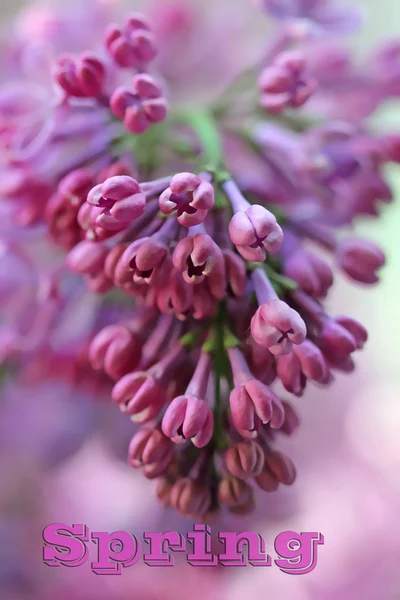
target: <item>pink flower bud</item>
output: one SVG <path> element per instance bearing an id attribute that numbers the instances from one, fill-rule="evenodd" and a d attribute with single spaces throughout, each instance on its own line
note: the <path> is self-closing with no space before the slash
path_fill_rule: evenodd
<path id="1" fill-rule="evenodd" d="M 300 362 L 294 352 L 290 352 L 290 353 L 277 357 L 277 374 L 286 390 L 297 396 L 301 396 L 306 386 L 307 380 L 302 371 Z"/>
<path id="2" fill-rule="evenodd" d="M 325 298 L 329 289 L 333 283 L 333 274 L 331 268 L 324 260 L 313 254 L 302 250 L 300 250 L 284 262 L 284 274 L 296 282 L 301 289 L 315 298 Z"/>
<path id="3" fill-rule="evenodd" d="M 141 354 L 142 344 L 138 338 L 126 327 L 122 325 L 112 325 L 101 330 L 93 340 L 89 349 L 89 360 L 94 368 L 97 370 L 103 369 L 113 380 L 118 380 L 131 371 L 139 364 Z"/>
<path id="4" fill-rule="evenodd" d="M 128 131 L 134 134 L 140 134 L 145 132 L 151 125 L 165 120 L 167 113 L 167 101 L 163 95 L 162 89 L 155 79 L 151 76 L 146 74 L 139 74 L 134 77 L 133 81 L 132 92 L 124 87 L 118 88 L 113 94 L 110 101 L 110 106 L 113 113 L 118 117 L 123 120 L 125 126 Z"/>
<path id="5" fill-rule="evenodd" d="M 106 32 L 105 39 L 105 45 L 108 51 L 116 63 L 121 67 L 143 68 L 154 59 L 157 53 L 157 49 L 154 36 L 144 16 L 140 14 L 136 13 L 127 18 L 122 29 L 115 25 L 110 25 Z"/>
<path id="6" fill-rule="evenodd" d="M 74 206 L 81 206 L 86 199 L 89 192 L 93 185 L 93 176 L 88 170 L 81 168 L 71 172 L 61 180 L 58 186 L 58 192 Z"/>
<path id="7" fill-rule="evenodd" d="M 346 316 L 337 316 L 335 319 L 336 323 L 337 323 L 351 333 L 356 343 L 357 349 L 362 349 L 367 341 L 368 337 L 368 333 L 364 326 L 354 319 L 350 317 Z"/>
<path id="8" fill-rule="evenodd" d="M 157 481 L 156 495 L 161 504 L 165 507 L 170 507 L 170 500 L 173 483 L 168 477 L 160 477 Z"/>
<path id="9" fill-rule="evenodd" d="M 272 384 L 276 378 L 276 357 L 266 348 L 259 346 L 251 337 L 246 346 L 245 350 L 251 371 L 256 378 L 266 385 Z"/>
<path id="10" fill-rule="evenodd" d="M 213 414 L 208 405 L 204 400 L 192 395 L 184 395 L 174 399 L 168 407 L 164 416 L 162 423 L 162 427 L 164 434 L 170 438 L 174 443 L 179 444 L 184 443 L 187 439 L 191 439 L 194 445 L 199 448 L 203 447 L 208 444 L 212 436 L 214 424 Z"/>
<path id="11" fill-rule="evenodd" d="M 179 444 L 183 443 L 188 439 L 192 439 L 193 444 L 197 447 L 200 448 L 208 444 L 213 434 L 214 420 L 213 413 L 204 399 L 206 395 L 209 379 L 211 374 L 212 364 L 212 356 L 204 351 L 201 355 L 192 378 L 187 388 L 185 395 L 175 398 L 168 407 L 164 416 L 162 423 L 162 431 L 175 443 Z"/>
<path id="12" fill-rule="evenodd" d="M 239 211 L 233 216 L 229 225 L 229 233 L 231 239 L 244 259 L 254 262 L 264 262 L 266 257 L 266 251 L 273 253 L 280 249 L 283 239 L 283 233 L 281 228 L 278 224 L 274 215 L 265 208 L 259 205 L 251 205 L 244 211 Z"/>
<path id="13" fill-rule="evenodd" d="M 278 397 L 274 394 L 270 388 L 254 378 L 249 369 L 242 353 L 236 348 L 231 348 L 228 352 L 235 385 L 229 397 L 232 419 L 233 423 L 238 432 L 244 437 L 249 438 L 255 438 L 261 423 L 270 423 L 272 428 L 279 428 L 282 424 L 284 420 L 284 411 L 281 403 Z"/>
<path id="14" fill-rule="evenodd" d="M 137 423 L 144 423 L 154 418 L 158 415 L 166 401 L 166 389 L 158 379 L 149 373 L 136 372 L 124 376 L 114 387 L 112 393 L 113 400 L 119 405 L 122 412 L 131 415 L 132 420 Z"/>
<path id="15" fill-rule="evenodd" d="M 180 514 L 184 516 L 198 519 L 203 517 L 208 511 L 211 505 L 211 494 L 207 485 L 194 481 L 187 477 L 188 478 L 179 479 L 174 483 L 170 492 L 169 501 L 171 506 L 177 510 Z"/>
<path id="16" fill-rule="evenodd" d="M 280 432 L 286 435 L 292 435 L 297 429 L 300 423 L 300 419 L 299 419 L 298 415 L 291 404 L 286 401 L 282 402 L 285 412 L 285 419 L 283 424 L 281 428 L 280 427 Z"/>
<path id="17" fill-rule="evenodd" d="M 336 255 L 337 260 L 340 267 L 350 278 L 358 282 L 366 284 L 373 284 L 378 282 L 379 278 L 377 273 L 385 264 L 385 255 L 379 247 L 367 240 L 356 238 L 346 240 L 340 244 L 337 250 Z"/>
<path id="18" fill-rule="evenodd" d="M 96 207 L 91 206 L 85 201 L 81 206 L 78 212 L 77 219 L 78 223 L 82 229 L 88 233 L 96 227 L 96 220 L 98 216 L 102 213 L 103 209 Z"/>
<path id="19" fill-rule="evenodd" d="M 306 340 L 301 344 L 293 347 L 292 353 L 277 357 L 277 373 L 285 388 L 290 392 L 297 396 L 301 396 L 306 386 L 307 380 L 322 384 L 328 384 L 331 380 L 331 375 L 325 359 L 320 349 L 310 340 Z"/>
<path id="20" fill-rule="evenodd" d="M 226 476 L 220 482 L 218 488 L 218 498 L 221 503 L 222 504 L 230 508 L 240 507 L 247 504 L 252 494 L 252 488 L 244 481 L 232 476 Z"/>
<path id="21" fill-rule="evenodd" d="M 288 486 L 293 484 L 296 478 L 296 470 L 294 465 L 290 458 L 289 458 L 281 452 L 269 450 L 265 452 L 265 461 L 267 466 L 279 482 L 280 483 Z"/>
<path id="22" fill-rule="evenodd" d="M 201 283 L 207 277 L 209 288 L 216 299 L 222 299 L 225 295 L 226 282 L 225 277 L 224 259 L 221 250 L 208 234 L 204 233 L 199 233 L 192 236 L 188 236 L 180 241 L 176 247 L 173 256 L 173 261 L 174 267 L 182 273 L 185 281 L 190 284 L 194 284 Z"/>
<path id="23" fill-rule="evenodd" d="M 167 245 L 153 236 L 139 239 L 128 246 L 121 258 L 120 265 L 125 267 L 125 272 L 129 273 L 134 282 L 138 284 L 147 284 L 158 287 L 167 284 L 172 268 L 172 262 Z"/>
<path id="24" fill-rule="evenodd" d="M 277 356 L 289 353 L 293 344 L 299 345 L 305 340 L 307 331 L 304 322 L 298 313 L 281 300 L 278 299 L 269 301 L 258 308 L 251 322 L 251 334 L 255 341 L 261 346 L 270 350 L 270 352 Z"/>
<path id="25" fill-rule="evenodd" d="M 230 404 L 233 422 L 235 427 L 242 436 L 248 438 L 252 438 L 256 437 L 258 429 L 261 423 L 270 423 L 272 428 L 279 428 L 283 422 L 284 416 L 284 412 L 279 400 L 273 392 L 266 386 L 254 378 L 245 383 L 234 388 L 230 395 Z"/>
<path id="26" fill-rule="evenodd" d="M 156 303 L 160 311 L 164 314 L 170 314 L 175 313 L 178 319 L 185 320 L 192 306 L 194 293 L 193 286 L 188 286 L 183 279 L 182 275 L 177 270 L 173 269 L 171 273 L 167 284 L 161 287 L 153 290 L 156 296 Z"/>
<path id="27" fill-rule="evenodd" d="M 224 458 L 225 466 L 232 475 L 240 479 L 246 480 L 260 474 L 264 465 L 264 452 L 257 442 L 253 440 L 246 440 L 245 442 L 241 442 L 229 448 L 225 453 Z"/>
<path id="28" fill-rule="evenodd" d="M 95 98 L 100 96 L 103 90 L 106 76 L 106 70 L 102 61 L 92 54 L 86 53 L 74 58 L 71 54 L 66 54 L 60 58 L 54 75 L 57 82 L 60 86 L 69 96 Z"/>
<path id="29" fill-rule="evenodd" d="M 129 461 L 133 468 L 139 468 L 144 467 L 143 471 L 145 476 L 150 479 L 158 477 L 164 473 L 172 459 L 173 454 L 170 440 L 164 436 L 160 430 L 148 426 L 144 426 L 135 434 L 130 443 L 128 455 Z"/>
<path id="30" fill-rule="evenodd" d="M 293 353 L 295 354 L 299 361 L 302 372 L 307 379 L 320 384 L 328 383 L 330 379 L 328 366 L 324 357 L 321 351 L 314 343 L 307 339 L 304 342 L 293 347 Z"/>
<path id="31" fill-rule="evenodd" d="M 279 482 L 277 478 L 268 465 L 265 461 L 262 471 L 259 475 L 255 477 L 255 481 L 258 487 L 265 492 L 270 493 L 276 491 L 279 487 Z"/>
<path id="32" fill-rule="evenodd" d="M 146 205 L 146 198 L 145 194 L 141 192 L 138 182 L 134 179 L 128 176 L 116 176 L 108 179 L 103 183 L 96 186 L 90 191 L 86 202 L 91 206 L 102 211 L 95 213 L 95 221 L 98 226 L 108 230 L 117 230 L 123 228 L 128 224 L 142 215 Z"/>
<path id="33" fill-rule="evenodd" d="M 74 272 L 82 274 L 95 275 L 103 269 L 105 260 L 108 252 L 108 249 L 101 244 L 84 240 L 78 243 L 68 254 L 66 260 L 68 267 Z"/>
<path id="34" fill-rule="evenodd" d="M 299 51 L 288 51 L 278 56 L 272 66 L 265 68 L 259 77 L 258 84 L 261 95 L 260 99 L 260 103 L 263 108 L 274 113 L 279 113 L 288 108 L 297 108 L 305 104 L 317 88 L 316 80 L 305 74 L 306 68 L 306 62 L 304 57 Z"/>
<path id="35" fill-rule="evenodd" d="M 319 347 L 328 361 L 332 366 L 339 367 L 346 363 L 350 357 L 350 355 L 357 349 L 358 344 L 355 338 L 349 329 L 348 329 L 334 319 L 328 319 L 324 325 L 317 341 Z"/>
<path id="36" fill-rule="evenodd" d="M 50 199 L 46 206 L 45 217 L 48 223 L 50 236 L 60 246 L 66 250 L 70 250 L 82 240 L 83 234 L 78 221 L 78 215 L 80 208 L 84 203 L 88 193 L 93 186 L 94 180 L 90 172 L 85 169 L 76 169 L 60 180 L 57 191 Z"/>
<path id="37" fill-rule="evenodd" d="M 97 294 L 103 294 L 110 290 L 115 286 L 113 284 L 103 272 L 100 272 L 95 275 L 85 275 L 85 282 L 90 291 Z"/>
<path id="38" fill-rule="evenodd" d="M 224 260 L 228 291 L 236 298 L 242 298 L 245 293 L 247 282 L 246 263 L 236 254 L 232 250 L 224 249 L 222 252 Z"/>
<path id="39" fill-rule="evenodd" d="M 177 211 L 177 219 L 180 224 L 186 227 L 198 225 L 204 221 L 209 211 L 214 206 L 214 188 L 209 182 L 202 180 L 199 176 L 186 172 L 175 175 L 170 182 L 170 187 L 165 190 L 160 196 L 159 203 L 161 212 L 168 215 Z"/>
<path id="40" fill-rule="evenodd" d="M 192 315 L 195 320 L 200 320 L 215 316 L 219 304 L 215 300 L 215 295 L 212 295 L 208 284 L 205 282 L 194 287 L 191 310 Z"/>
<path id="41" fill-rule="evenodd" d="M 116 272 L 118 264 L 127 247 L 127 244 L 118 244 L 112 248 L 109 252 L 105 261 L 104 267 L 104 271 L 108 278 L 112 281 L 117 285 L 116 276 Z"/>

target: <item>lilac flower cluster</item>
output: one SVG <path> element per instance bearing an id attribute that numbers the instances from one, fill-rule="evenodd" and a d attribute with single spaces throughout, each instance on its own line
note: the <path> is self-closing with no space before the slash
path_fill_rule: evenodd
<path id="1" fill-rule="evenodd" d="M 16 80 L 0 87 L 0 129 L 2 185 L 3 245 L 0 261 L 15 265 L 6 274 L 0 294 L 0 307 L 8 319 L 0 331 L 2 360 L 26 367 L 27 361 L 41 377 L 65 377 L 74 385 L 88 384 L 95 395 L 109 394 L 120 410 L 139 426 L 129 447 L 129 462 L 149 479 L 158 479 L 157 492 L 161 502 L 187 516 L 207 519 L 225 506 L 232 514 L 246 514 L 254 509 L 254 488 L 270 492 L 295 481 L 294 463 L 278 449 L 280 434 L 291 435 L 300 423 L 292 403 L 280 398 L 274 385 L 278 381 L 292 396 L 302 396 L 308 384 L 331 385 L 337 372 L 353 372 L 355 354 L 367 341 L 367 330 L 352 317 L 329 315 L 323 304 L 338 271 L 359 284 L 376 284 L 386 257 L 377 245 L 346 232 L 360 215 L 379 216 L 381 201 L 389 202 L 393 197 L 383 171 L 386 163 L 400 161 L 400 136 L 370 133 L 365 118 L 386 100 L 400 97 L 399 53 L 379 49 L 375 54 L 375 69 L 357 73 L 343 58 L 343 48 L 333 36 L 329 55 L 335 68 L 329 74 L 313 58 L 317 32 L 346 33 L 358 24 L 358 13 L 328 0 L 293 2 L 263 1 L 264 8 L 278 21 L 278 35 L 253 69 L 239 74 L 224 91 L 188 108 L 180 102 L 167 106 L 177 81 L 170 79 L 171 63 L 164 69 L 162 39 L 174 35 L 174 22 L 168 21 L 160 38 L 143 15 L 133 14 L 99 34 L 99 45 L 87 51 L 73 47 L 73 34 L 65 39 L 70 51 L 54 57 L 38 79 L 27 79 L 23 69 L 24 45 L 10 42 L 9 59 Z M 361 117 L 348 109 L 355 97 L 373 88 L 374 105 Z M 196 17 L 186 14 L 176 27 L 196 28 Z"/>

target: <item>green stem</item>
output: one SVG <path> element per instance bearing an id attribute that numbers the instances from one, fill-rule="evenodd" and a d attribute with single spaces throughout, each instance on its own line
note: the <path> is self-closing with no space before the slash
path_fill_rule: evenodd
<path id="1" fill-rule="evenodd" d="M 189 332 L 183 336 L 179 339 L 180 344 L 189 350 L 192 350 L 197 347 L 201 338 L 201 332 L 200 328 L 198 328 L 193 331 Z"/>
<path id="2" fill-rule="evenodd" d="M 229 444 L 226 438 L 223 426 L 223 406 L 221 386 L 221 382 L 225 375 L 226 368 L 225 364 L 226 360 L 226 356 L 224 336 L 226 317 L 226 306 L 221 302 L 219 309 L 214 328 L 213 336 L 214 350 L 215 395 L 214 418 L 214 443 L 217 449 L 226 449 Z"/>
<path id="3" fill-rule="evenodd" d="M 297 283 L 293 280 L 281 274 L 276 272 L 271 266 L 264 262 L 263 267 L 264 269 L 271 280 L 271 282 L 279 285 L 285 291 L 297 291 L 298 287 Z"/>
<path id="4" fill-rule="evenodd" d="M 262 263 L 248 262 L 246 267 L 251 271 L 261 268 L 265 271 L 268 277 L 278 296 L 283 296 L 288 292 L 292 292 L 298 290 L 298 286 L 296 282 L 290 278 L 283 275 L 276 271 L 275 268 L 266 262 Z"/>
<path id="5" fill-rule="evenodd" d="M 191 127 L 196 134 L 202 146 L 205 161 L 217 169 L 223 165 L 223 150 L 220 136 L 216 122 L 211 113 L 206 110 L 197 110 L 189 111 L 180 116 L 180 119 Z"/>

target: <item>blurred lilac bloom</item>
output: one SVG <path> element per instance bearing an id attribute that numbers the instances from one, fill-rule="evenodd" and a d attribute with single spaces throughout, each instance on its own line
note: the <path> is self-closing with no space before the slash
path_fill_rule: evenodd
<path id="1" fill-rule="evenodd" d="M 312 33 L 323 34 L 321 33 L 344 34 L 351 33 L 359 28 L 362 22 L 362 18 L 363 14 L 361 8 L 354 6 L 348 6 L 347 2 L 331 0 L 262 0 L 262 4 L 266 11 L 274 18 L 281 21 L 292 23 L 298 23 L 302 21 L 309 26 Z"/>

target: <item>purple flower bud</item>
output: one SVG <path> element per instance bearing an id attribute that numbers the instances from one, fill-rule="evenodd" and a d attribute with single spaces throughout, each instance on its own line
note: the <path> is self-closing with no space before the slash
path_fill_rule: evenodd
<path id="1" fill-rule="evenodd" d="M 90 206 L 86 201 L 81 206 L 78 212 L 77 219 L 78 223 L 82 229 L 87 232 L 87 236 L 96 226 L 96 220 L 99 215 L 103 212 L 102 208 Z"/>
<path id="2" fill-rule="evenodd" d="M 158 82 L 152 76 L 145 74 L 139 74 L 134 77 L 133 82 L 132 91 L 124 87 L 118 88 L 112 95 L 110 102 L 110 106 L 113 113 L 118 117 L 123 120 L 125 126 L 128 131 L 134 134 L 143 134 L 151 125 L 165 120 L 167 113 L 167 101 Z"/>
<path id="3" fill-rule="evenodd" d="M 297 414 L 292 405 L 285 401 L 281 404 L 283 404 L 285 412 L 285 419 L 283 424 L 281 428 L 280 427 L 280 432 L 286 435 L 292 435 L 297 429 L 300 423 L 300 420 Z"/>
<path id="4" fill-rule="evenodd" d="M 285 259 L 283 271 L 286 276 L 294 280 L 299 286 L 303 290 L 315 298 L 322 298 L 326 297 L 327 293 L 333 282 L 333 274 L 331 268 L 324 260 L 313 254 L 302 250 L 300 250 L 286 260 Z"/>
<path id="5" fill-rule="evenodd" d="M 74 58 L 71 54 L 66 54 L 59 58 L 54 77 L 57 82 L 60 86 L 69 96 L 80 97 L 96 98 L 100 96 L 103 90 L 106 76 L 106 70 L 102 61 L 92 54 L 86 53 Z"/>
<path id="6" fill-rule="evenodd" d="M 390 162 L 394 162 L 400 164 L 400 134 L 392 134 L 384 136 L 384 147 L 385 157 L 386 161 Z"/>
<path id="7" fill-rule="evenodd" d="M 168 281 L 172 270 L 172 262 L 169 251 L 169 247 L 161 237 L 156 234 L 155 235 L 137 240 L 128 246 L 121 258 L 119 265 L 119 274 L 129 273 L 134 282 L 140 284 L 146 283 L 157 287 L 165 285 Z M 176 225 L 173 223 L 169 223 L 165 225 Z"/>
<path id="8" fill-rule="evenodd" d="M 234 508 L 244 506 L 248 503 L 252 495 L 252 488 L 244 481 L 232 476 L 226 476 L 220 482 L 218 488 L 218 499 L 221 503 L 229 508 Z"/>
<path id="9" fill-rule="evenodd" d="M 78 243 L 68 254 L 66 258 L 67 266 L 73 271 L 77 273 L 91 275 L 96 275 L 103 269 L 105 260 L 108 252 L 107 248 L 101 244 L 84 240 Z"/>
<path id="10" fill-rule="evenodd" d="M 104 272 L 111 281 L 113 281 L 117 286 L 116 276 L 116 272 L 119 262 L 127 247 L 127 244 L 116 244 L 109 252 L 105 261 L 104 268 Z"/>
<path id="11" fill-rule="evenodd" d="M 266 255 L 266 251 L 275 252 L 280 249 L 283 239 L 283 233 L 281 228 L 277 223 L 275 216 L 263 206 L 257 205 L 252 205 L 244 198 L 235 182 L 231 180 L 223 183 L 223 188 L 232 205 L 234 215 L 229 225 L 229 232 L 232 243 L 236 246 L 238 251 L 245 260 L 256 262 L 264 262 Z"/>
<path id="12" fill-rule="evenodd" d="M 324 357 L 320 349 L 308 339 L 301 344 L 293 347 L 292 352 L 283 356 L 277 357 L 277 373 L 285 388 L 290 392 L 297 396 L 301 396 L 306 386 L 307 380 L 322 384 L 326 384 L 330 382 L 331 378 L 330 372 Z"/>
<path id="13" fill-rule="evenodd" d="M 103 183 L 96 186 L 90 191 L 86 202 L 91 206 L 102 210 L 99 212 L 95 211 L 95 222 L 98 226 L 108 230 L 117 230 L 123 228 L 129 223 L 142 215 L 146 205 L 146 196 L 141 190 L 137 181 L 129 176 L 116 176 L 108 179 Z M 85 218 L 83 211 L 81 217 Z M 89 220 L 92 221 L 92 215 Z"/>
<path id="14" fill-rule="evenodd" d="M 205 282 L 194 287 L 193 293 L 191 310 L 193 318 L 197 320 L 201 320 L 206 318 L 213 317 L 216 313 L 219 304 L 215 300 L 215 294 L 211 294 L 209 284 Z"/>
<path id="15" fill-rule="evenodd" d="M 270 388 L 254 378 L 250 371 L 243 355 L 238 348 L 230 348 L 228 353 L 235 385 L 230 395 L 230 405 L 233 423 L 238 432 L 244 437 L 249 438 L 255 438 L 261 423 L 270 423 L 271 427 L 278 429 L 282 424 L 284 420 L 284 411 L 281 403 L 278 397 L 274 394 Z"/>
<path id="16" fill-rule="evenodd" d="M 172 348 L 170 348 L 164 358 L 154 365 L 147 372 L 134 372 L 124 376 L 114 387 L 112 391 L 112 397 L 115 402 L 120 405 L 121 411 L 130 415 L 133 421 L 139 423 L 144 423 L 156 417 L 159 413 L 166 401 L 168 396 L 168 384 L 172 377 L 182 358 L 183 348 L 180 343 L 176 343 Z"/>
<path id="17" fill-rule="evenodd" d="M 253 317 L 251 323 L 251 334 L 255 341 L 261 346 L 269 349 L 271 353 L 277 356 L 289 353 L 293 344 L 299 345 L 305 340 L 307 331 L 303 320 L 298 313 L 284 302 L 280 300 L 273 300 L 260 306 Z"/>
<path id="18" fill-rule="evenodd" d="M 339 244 L 336 253 L 336 258 L 341 269 L 352 279 L 358 282 L 366 284 L 373 284 L 379 281 L 377 273 L 385 264 L 385 255 L 379 247 L 367 240 L 356 238 L 346 240 Z"/>
<path id="19" fill-rule="evenodd" d="M 122 29 L 115 25 L 110 25 L 106 31 L 105 40 L 105 45 L 108 51 L 116 63 L 121 67 L 143 68 L 155 58 L 157 51 L 154 34 L 150 30 L 148 23 L 143 15 L 136 13 L 129 16 L 126 20 Z"/>
<path id="20" fill-rule="evenodd" d="M 261 346 L 256 343 L 253 338 L 250 338 L 245 348 L 248 361 L 252 372 L 256 378 L 266 385 L 272 384 L 276 378 L 276 358 L 268 349 Z"/>
<path id="21" fill-rule="evenodd" d="M 173 457 L 173 453 L 170 440 L 164 436 L 160 430 L 153 427 L 144 426 L 134 435 L 130 443 L 128 455 L 130 464 L 134 468 L 139 468 L 143 467 L 143 473 L 149 479 L 154 479 L 165 473 Z"/>
<path id="22" fill-rule="evenodd" d="M 198 176 L 191 173 L 184 172 L 176 175 L 172 178 L 169 188 L 162 193 L 159 200 L 160 209 L 162 213 L 168 215 L 177 211 L 177 218 L 179 223 L 185 227 L 189 227 L 201 224 L 205 219 L 214 204 L 214 187 L 207 181 L 203 180 Z"/>
<path id="23" fill-rule="evenodd" d="M 231 250 L 225 249 L 222 250 L 225 266 L 225 271 L 228 289 L 229 292 L 236 298 L 242 298 L 245 294 L 247 283 L 246 263 L 236 254 Z"/>
<path id="24" fill-rule="evenodd" d="M 357 349 L 362 349 L 367 341 L 368 337 L 368 333 L 364 326 L 351 317 L 345 316 L 337 316 L 335 319 L 336 323 L 337 323 L 351 333 L 356 343 Z"/>
<path id="25" fill-rule="evenodd" d="M 66 250 L 70 250 L 82 240 L 83 234 L 78 222 L 78 211 L 85 201 L 88 193 L 94 184 L 94 179 L 91 173 L 87 170 L 82 168 L 73 171 L 63 178 L 58 185 L 57 191 L 50 199 L 46 206 L 45 217 L 49 225 L 50 235 L 55 242 Z"/>
<path id="26" fill-rule="evenodd" d="M 178 319 L 185 320 L 192 305 L 194 292 L 193 291 L 193 286 L 188 286 L 183 279 L 182 275 L 177 270 L 173 269 L 171 273 L 167 284 L 159 288 L 150 290 L 155 296 L 156 304 L 161 312 L 164 314 L 170 314 L 175 313 Z"/>
<path id="27" fill-rule="evenodd" d="M 328 319 L 325 323 L 317 340 L 318 345 L 331 365 L 335 367 L 341 367 L 349 358 L 352 353 L 357 349 L 358 344 L 352 333 L 346 328 L 334 319 Z"/>
<path id="28" fill-rule="evenodd" d="M 184 443 L 187 439 L 191 439 L 194 445 L 199 448 L 203 447 L 208 444 L 213 434 L 214 422 L 213 413 L 204 399 L 206 395 L 208 383 L 210 377 L 212 365 L 212 358 L 210 354 L 203 352 L 198 363 L 191 381 L 186 391 L 185 395 L 175 398 L 168 407 L 163 418 L 162 425 L 162 430 L 174 443 L 179 444 Z"/>
<path id="29" fill-rule="evenodd" d="M 200 519 L 207 513 L 211 505 L 211 494 L 208 486 L 200 482 L 194 481 L 188 477 L 179 479 L 173 484 L 169 497 L 170 505 L 177 510 L 183 516 Z"/>
<path id="30" fill-rule="evenodd" d="M 131 371 L 136 368 L 139 363 L 141 355 L 142 344 L 138 338 L 126 327 L 122 325 L 112 325 L 103 329 L 96 335 L 91 344 L 89 350 L 89 361 L 96 370 L 103 369 L 113 380 L 118 380 Z"/>
<path id="31" fill-rule="evenodd" d="M 255 477 L 255 481 L 258 487 L 262 490 L 268 493 L 276 491 L 279 487 L 279 482 L 277 478 L 270 468 L 268 463 L 264 462 L 264 466 L 261 473 Z"/>
<path id="32" fill-rule="evenodd" d="M 340 2 L 333 0 L 301 0 L 301 2 L 289 0 L 260 0 L 262 5 L 270 14 L 273 18 L 290 24 L 289 33 L 296 37 L 312 34 L 330 33 L 331 34 L 350 33 L 359 28 L 362 21 L 362 12 L 358 6 L 348 6 L 344 1 Z"/>
<path id="33" fill-rule="evenodd" d="M 95 275 L 85 275 L 85 282 L 90 291 L 97 294 L 103 294 L 110 290 L 114 287 L 112 281 L 103 273 L 105 272 L 100 272 Z"/>
<path id="34" fill-rule="evenodd" d="M 305 340 L 307 331 L 304 322 L 298 313 L 284 302 L 278 299 L 275 291 L 263 270 L 257 268 L 253 273 L 252 277 L 258 301 L 260 305 L 253 317 L 251 321 L 251 330 L 252 336 L 257 343 L 261 346 L 269 349 L 272 354 L 277 355 L 288 354 L 291 350 L 293 344 L 300 344 Z"/>
<path id="35" fill-rule="evenodd" d="M 81 168 L 82 169 L 77 169 L 71 172 L 61 180 L 58 186 L 58 193 L 62 195 L 72 205 L 77 206 L 81 206 L 86 199 L 89 192 L 93 185 L 93 175 L 87 169 Z"/>
<path id="36" fill-rule="evenodd" d="M 225 466 L 231 474 L 239 479 L 245 480 L 259 475 L 263 469 L 264 463 L 264 452 L 258 443 L 253 440 L 247 440 L 231 447 L 225 452 L 224 457 Z"/>
<path id="37" fill-rule="evenodd" d="M 261 94 L 260 103 L 263 108 L 273 113 L 279 113 L 288 108 L 297 108 L 302 106 L 309 99 L 316 89 L 317 85 L 315 80 L 305 74 L 306 68 L 306 61 L 304 56 L 298 51 L 288 51 L 278 56 L 273 65 L 263 70 L 258 81 L 258 86 Z"/>
<path id="38" fill-rule="evenodd" d="M 245 212 L 240 211 L 235 213 L 229 225 L 230 238 L 243 258 L 253 262 L 264 262 L 266 255 L 266 251 L 273 253 L 279 249 L 283 239 L 283 231 L 277 223 L 275 216 L 262 206 L 258 205 L 251 205 Z"/>
<path id="39" fill-rule="evenodd" d="M 125 375 L 114 387 L 112 393 L 113 400 L 119 405 L 122 412 L 131 415 L 132 420 L 136 423 L 146 423 L 157 416 L 166 402 L 167 397 L 165 388 L 159 380 L 149 372 L 138 372 Z"/>
<path id="40" fill-rule="evenodd" d="M 187 439 L 191 439 L 194 445 L 199 448 L 203 447 L 208 444 L 212 436 L 214 423 L 213 418 L 213 414 L 206 402 L 198 397 L 193 395 L 186 394 L 185 396 L 180 396 L 174 399 L 168 407 L 163 419 L 162 425 L 163 431 L 174 443 L 179 444 L 184 443 Z"/>
<path id="41" fill-rule="evenodd" d="M 129 247 L 125 252 L 122 260 L 126 260 L 127 255 L 130 257 L 129 265 L 133 272 L 133 281 L 138 284 L 147 283 L 148 285 L 158 287 L 163 285 L 168 281 L 172 268 L 172 261 L 169 253 L 169 249 L 160 241 L 147 238 L 142 243 L 138 243 L 135 249 Z"/>
<path id="42" fill-rule="evenodd" d="M 279 482 L 284 485 L 288 486 L 293 484 L 296 478 L 296 470 L 294 465 L 290 458 L 289 458 L 281 452 L 268 450 L 265 453 L 265 461 L 267 466 Z"/>
<path id="43" fill-rule="evenodd" d="M 293 347 L 293 352 L 299 361 L 302 372 L 307 379 L 320 384 L 328 383 L 330 379 L 328 367 L 321 351 L 314 343 L 307 339 L 299 345 Z"/>
<path id="44" fill-rule="evenodd" d="M 300 362 L 295 353 L 293 351 L 277 358 L 277 374 L 286 390 L 295 395 L 301 397 L 307 384 L 307 379 L 302 371 Z"/>
<path id="45" fill-rule="evenodd" d="M 157 484 L 156 493 L 157 497 L 161 504 L 165 507 L 170 507 L 170 499 L 173 483 L 168 477 L 161 477 L 157 479 Z"/>
<path id="46" fill-rule="evenodd" d="M 221 250 L 208 234 L 204 233 L 199 233 L 183 238 L 177 245 L 174 251 L 173 258 L 174 267 L 182 273 L 185 281 L 190 284 L 194 284 L 201 283 L 207 277 L 209 289 L 216 299 L 220 300 L 225 296 L 226 286 L 224 260 Z"/>

